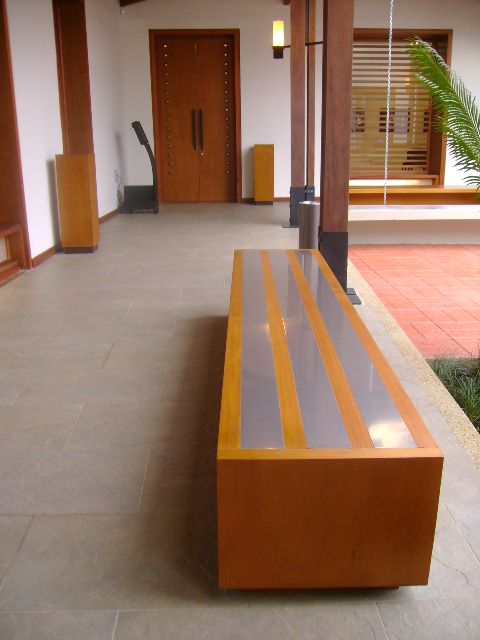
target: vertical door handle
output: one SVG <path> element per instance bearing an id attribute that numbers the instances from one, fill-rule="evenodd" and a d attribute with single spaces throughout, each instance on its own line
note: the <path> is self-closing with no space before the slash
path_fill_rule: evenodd
<path id="1" fill-rule="evenodd" d="M 196 114 L 195 109 L 192 109 L 191 113 L 192 133 L 192 140 L 193 148 L 196 152 L 197 147 L 197 143 L 196 124 Z"/>
<path id="2" fill-rule="evenodd" d="M 203 111 L 199 109 L 199 116 L 198 114 L 199 122 L 199 140 L 200 150 L 202 157 L 204 154 L 204 144 L 203 123 Z"/>

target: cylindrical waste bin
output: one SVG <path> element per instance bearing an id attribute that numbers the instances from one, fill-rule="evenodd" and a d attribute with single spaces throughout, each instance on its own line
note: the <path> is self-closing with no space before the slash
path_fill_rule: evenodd
<path id="1" fill-rule="evenodd" d="M 318 230 L 320 222 L 320 204 L 312 201 L 305 201 L 300 203 L 299 208 L 299 249 L 318 249 Z"/>

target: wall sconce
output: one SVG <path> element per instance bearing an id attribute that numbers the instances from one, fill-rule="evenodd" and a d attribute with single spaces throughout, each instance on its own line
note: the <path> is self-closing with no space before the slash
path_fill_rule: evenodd
<path id="1" fill-rule="evenodd" d="M 284 50 L 291 47 L 291 45 L 285 45 L 284 28 L 284 20 L 274 20 L 273 23 L 273 38 L 272 42 L 273 56 L 274 59 L 283 59 L 284 55 Z M 311 46 L 319 44 L 323 44 L 323 41 L 317 41 L 315 42 L 306 42 L 304 46 Z"/>
<path id="2" fill-rule="evenodd" d="M 282 59 L 283 55 L 284 49 L 289 47 L 290 45 L 285 46 L 284 33 L 284 20 L 274 20 L 273 23 L 273 43 L 272 41 L 273 55 L 274 59 Z"/>

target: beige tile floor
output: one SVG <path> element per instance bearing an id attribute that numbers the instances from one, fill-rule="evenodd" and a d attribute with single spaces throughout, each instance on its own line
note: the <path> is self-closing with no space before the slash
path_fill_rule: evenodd
<path id="1" fill-rule="evenodd" d="M 0 640 L 221 640 L 350 640 L 355 639 L 398 640 L 480 640 L 480 477 L 369 308 L 359 309 L 447 455 L 446 467 L 430 586 L 389 591 L 256 593 L 218 592 L 216 584 L 214 461 L 232 254 L 234 247 L 295 247 L 296 232 L 279 226 L 288 216 L 285 204 L 273 207 L 181 205 L 167 208 L 159 215 L 118 216 L 103 227 L 100 250 L 94 255 L 58 255 L 0 290 Z"/>

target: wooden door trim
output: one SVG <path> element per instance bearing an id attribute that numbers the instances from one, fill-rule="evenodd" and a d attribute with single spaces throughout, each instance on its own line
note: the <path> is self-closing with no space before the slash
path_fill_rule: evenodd
<path id="1" fill-rule="evenodd" d="M 159 124 L 156 117 L 158 110 L 158 79 L 155 61 L 155 42 L 157 38 L 168 36 L 190 36 L 194 37 L 225 36 L 233 37 L 234 51 L 235 97 L 236 126 L 235 131 L 236 153 L 236 191 L 235 202 L 242 203 L 242 159 L 241 136 L 241 115 L 240 52 L 240 29 L 149 29 L 149 36 L 152 103 L 152 110 L 155 158 L 159 175 L 158 194 L 159 201 L 163 203 L 159 166 L 158 142 L 159 138 Z"/>
<path id="2" fill-rule="evenodd" d="M 5 0 L 0 0 L 0 11 L 3 24 L 3 32 L 0 36 L 0 41 L 3 40 L 5 58 L 7 68 L 5 108 L 10 111 L 11 121 L 11 127 L 10 131 L 13 143 L 10 156 L 16 178 L 18 192 L 17 205 L 14 211 L 10 210 L 9 220 L 0 218 L 0 222 L 17 224 L 21 226 L 22 233 L 13 250 L 9 246 L 9 253 L 16 254 L 9 256 L 17 261 L 23 269 L 32 269 L 32 262 L 26 208 L 23 171 L 22 166 L 15 94 L 11 53 L 8 21 Z"/>

